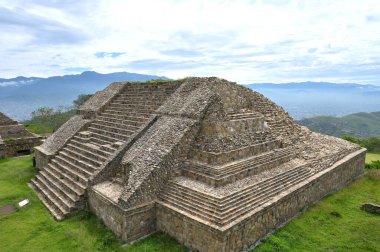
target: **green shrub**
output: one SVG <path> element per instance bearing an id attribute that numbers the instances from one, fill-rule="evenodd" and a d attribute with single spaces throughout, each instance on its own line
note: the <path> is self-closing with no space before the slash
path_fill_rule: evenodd
<path id="1" fill-rule="evenodd" d="M 367 169 L 380 169 L 380 160 L 375 160 L 377 161 L 373 161 L 370 163 L 365 165 Z"/>
<path id="2" fill-rule="evenodd" d="M 378 137 L 373 137 L 365 139 L 362 139 L 351 136 L 343 136 L 342 139 L 358 144 L 363 147 L 366 148 L 367 148 L 368 152 L 375 153 L 380 153 L 380 138 Z"/>

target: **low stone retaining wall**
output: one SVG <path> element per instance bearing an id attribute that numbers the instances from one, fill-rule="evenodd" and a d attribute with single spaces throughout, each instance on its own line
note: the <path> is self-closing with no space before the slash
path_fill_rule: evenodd
<path id="1" fill-rule="evenodd" d="M 301 183 L 284 192 L 274 199 L 258 208 L 247 216 L 243 217 L 231 224 L 220 229 L 213 228 L 177 213 L 170 209 L 158 204 L 157 209 L 157 229 L 161 230 L 176 238 L 187 247 L 201 251 L 241 251 L 246 250 L 255 245 L 258 241 L 277 228 L 283 225 L 299 214 L 302 210 L 321 199 L 325 195 L 346 185 L 356 178 L 364 173 L 365 148 L 349 155 L 337 162 L 332 166 L 318 173 Z"/>
<path id="2" fill-rule="evenodd" d="M 113 231 L 119 238 L 126 242 L 133 241 L 150 234 L 156 231 L 156 210 L 155 203 L 148 204 L 129 209 L 125 211 L 120 208 L 116 203 L 111 201 L 93 189 L 89 189 L 88 196 L 89 209 L 97 215 L 109 229 Z"/>

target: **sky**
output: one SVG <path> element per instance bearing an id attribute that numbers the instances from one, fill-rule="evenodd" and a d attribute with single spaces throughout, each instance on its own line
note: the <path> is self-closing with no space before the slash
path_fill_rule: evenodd
<path id="1" fill-rule="evenodd" d="M 90 70 L 105 73 L 124 71 L 178 78 L 190 76 L 216 76 L 240 83 L 319 81 L 327 81 L 341 83 L 380 84 L 380 0 L 374 0 L 252 0 L 248 1 L 206 0 L 163 0 L 157 1 L 80 0 L 52 1 L 32 0 L 27 1 L 11 0 L 0 0 L 0 78 L 10 78 L 18 76 L 29 76 L 46 77 L 56 75 L 75 74 Z"/>

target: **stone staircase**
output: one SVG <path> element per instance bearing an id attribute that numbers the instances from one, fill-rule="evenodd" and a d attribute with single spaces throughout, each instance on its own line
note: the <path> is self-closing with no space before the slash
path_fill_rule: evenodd
<path id="1" fill-rule="evenodd" d="M 199 182 L 195 183 L 191 178 L 185 177 L 178 177 L 174 179 L 164 192 L 159 196 L 159 201 L 162 205 L 191 218 L 195 217 L 198 221 L 205 222 L 209 225 L 213 225 L 217 227 L 222 227 L 228 224 L 231 224 L 267 202 L 274 199 L 277 195 L 292 187 L 293 185 L 301 182 L 307 178 L 313 175 L 313 172 L 303 166 L 299 166 L 290 170 L 283 172 L 254 184 L 248 186 L 243 189 L 237 190 L 225 196 L 217 196 L 204 190 L 208 186 Z"/>
<path id="2" fill-rule="evenodd" d="M 294 156 L 294 150 L 291 148 L 285 148 L 281 149 L 277 149 L 259 154 L 261 155 L 254 156 L 225 164 L 220 166 L 201 163 L 193 159 L 187 160 L 182 170 L 183 175 L 215 186 L 219 186 L 236 181 L 243 178 L 257 174 L 265 170 L 271 169 L 283 163 L 290 161 Z"/>
<path id="3" fill-rule="evenodd" d="M 264 116 L 254 111 L 241 111 L 243 112 L 235 113 L 231 113 L 227 114 L 227 118 L 230 120 L 241 120 L 248 119 L 261 118 Z"/>
<path id="4" fill-rule="evenodd" d="M 31 187 L 35 189 L 43 202 L 57 220 L 61 220 L 80 210 L 85 208 L 85 194 L 90 177 L 106 163 L 113 154 L 137 131 L 157 109 L 175 90 L 177 86 L 167 83 L 163 84 L 130 84 L 118 95 L 107 106 L 89 125 L 86 130 L 76 133 L 65 145 L 51 161 L 39 173 L 30 183 Z"/>

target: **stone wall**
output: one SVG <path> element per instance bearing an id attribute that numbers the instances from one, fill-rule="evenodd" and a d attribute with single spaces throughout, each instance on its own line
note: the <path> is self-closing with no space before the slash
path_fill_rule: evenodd
<path id="1" fill-rule="evenodd" d="M 32 152 L 34 147 L 40 145 L 41 143 L 41 138 L 39 137 L 28 137 L 30 138 L 26 138 L 14 139 L 10 141 L 7 141 L 1 144 L 0 145 L 0 158 L 15 156 L 23 155 L 24 154 L 28 154 Z"/>
<path id="2" fill-rule="evenodd" d="M 319 200 L 325 195 L 343 187 L 359 176 L 364 173 L 365 148 L 344 157 L 331 167 L 324 170 L 290 189 L 257 209 L 243 220 L 238 221 L 220 229 L 214 229 L 209 226 L 202 224 L 175 212 L 172 210 L 161 205 L 157 205 L 157 228 L 165 232 L 174 237 L 189 248 L 195 249 L 201 251 L 238 251 L 247 250 L 271 232 L 296 216 L 306 207 Z"/>
<path id="3" fill-rule="evenodd" d="M 111 230 L 121 239 L 125 242 L 129 242 L 150 234 L 156 231 L 155 204 L 154 202 L 139 206 L 126 210 L 121 209 L 118 205 L 103 196 L 92 188 L 88 193 L 88 201 L 90 210 L 96 214 L 110 230 Z"/>

